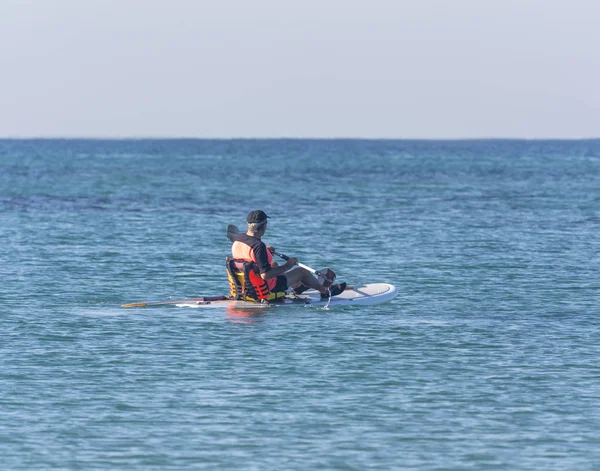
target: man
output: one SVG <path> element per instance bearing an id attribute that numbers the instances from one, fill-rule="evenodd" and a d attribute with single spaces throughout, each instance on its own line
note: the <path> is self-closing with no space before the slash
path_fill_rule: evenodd
<path id="1" fill-rule="evenodd" d="M 309 288 L 319 291 L 323 298 L 337 295 L 343 292 L 346 286 L 346 282 L 333 285 L 329 288 L 324 287 L 309 271 L 301 267 L 291 268 L 299 262 L 296 257 L 290 257 L 284 265 L 278 266 L 272 259 L 272 247 L 267 247 L 261 239 L 266 231 L 269 217 L 262 210 L 250 211 L 247 217 L 248 229 L 247 233 L 240 233 L 232 245 L 232 255 L 234 259 L 239 259 L 256 263 L 262 279 L 267 282 L 270 292 L 281 292 L 292 286 L 296 287 L 294 291 L 298 294 Z"/>

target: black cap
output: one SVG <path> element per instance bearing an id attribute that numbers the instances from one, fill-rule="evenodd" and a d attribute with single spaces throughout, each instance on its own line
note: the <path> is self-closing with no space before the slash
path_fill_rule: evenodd
<path id="1" fill-rule="evenodd" d="M 247 217 L 247 223 L 257 223 L 257 224 L 261 223 L 266 222 L 267 218 L 269 218 L 266 213 L 261 210 L 256 210 L 250 212 Z"/>

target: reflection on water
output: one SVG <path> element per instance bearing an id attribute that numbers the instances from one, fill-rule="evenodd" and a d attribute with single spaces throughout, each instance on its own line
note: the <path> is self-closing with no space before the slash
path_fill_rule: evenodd
<path id="1" fill-rule="evenodd" d="M 265 317 L 267 307 L 253 308 L 243 308 L 230 306 L 226 308 L 227 314 L 226 318 L 232 322 L 239 323 L 251 324 L 255 322 L 255 319 Z"/>

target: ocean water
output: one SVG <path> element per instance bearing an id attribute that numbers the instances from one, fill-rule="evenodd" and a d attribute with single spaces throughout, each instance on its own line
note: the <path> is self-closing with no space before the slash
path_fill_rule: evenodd
<path id="1" fill-rule="evenodd" d="M 0 144 L 0 470 L 164 470 L 193 469 L 246 470 L 600 470 L 600 140 L 587 141 L 127 140 L 4 140 Z M 244 226 L 246 212 L 262 208 L 272 217 L 265 242 L 315 268 L 330 267 L 347 283 L 390 282 L 400 290 L 395 301 L 376 306 L 337 308 L 271 308 L 257 312 L 165 307 L 121 310 L 120 303 L 227 293 L 224 257 L 229 254 L 226 225 Z"/>

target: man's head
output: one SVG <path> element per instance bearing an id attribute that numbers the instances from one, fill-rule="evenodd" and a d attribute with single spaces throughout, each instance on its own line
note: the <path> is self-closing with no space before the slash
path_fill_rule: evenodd
<path id="1" fill-rule="evenodd" d="M 263 230 L 266 225 L 268 217 L 266 213 L 261 210 L 256 210 L 250 212 L 247 216 L 248 227 L 251 231 L 256 232 Z"/>

